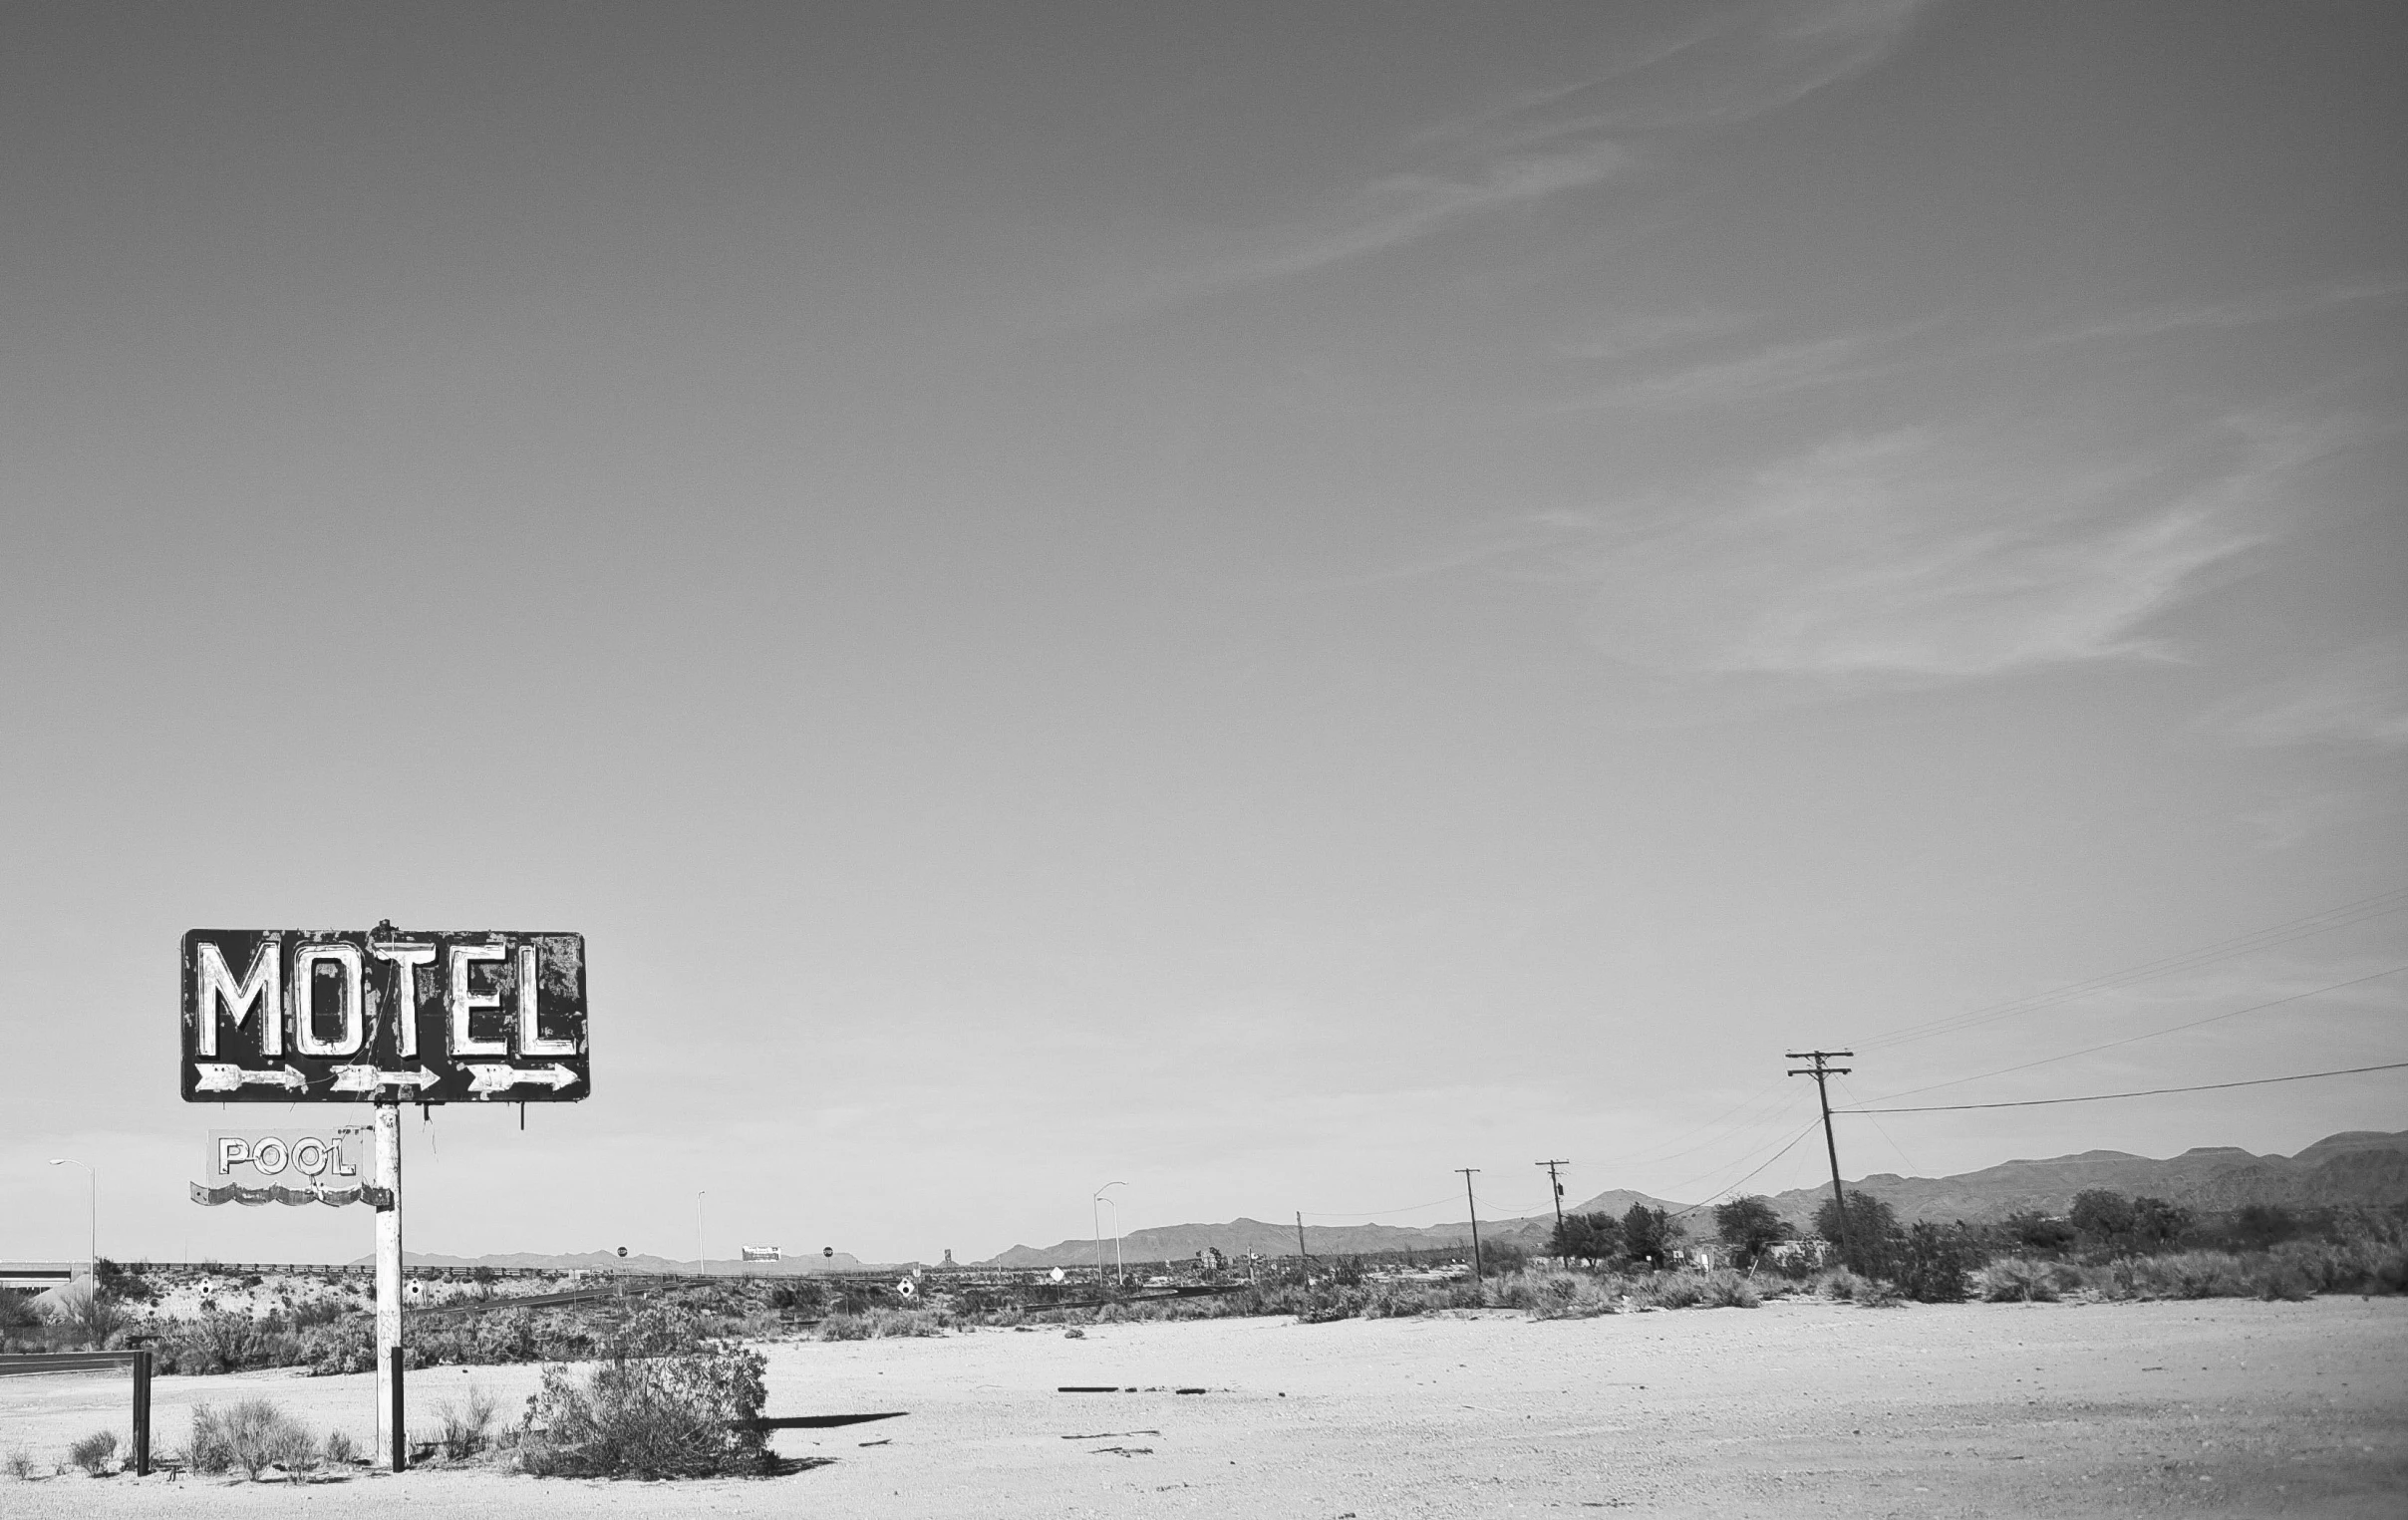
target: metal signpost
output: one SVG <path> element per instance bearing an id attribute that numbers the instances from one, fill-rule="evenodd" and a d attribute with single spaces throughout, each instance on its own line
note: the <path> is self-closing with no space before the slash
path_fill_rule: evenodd
<path id="1" fill-rule="evenodd" d="M 182 941 L 180 1090 L 188 1102 L 364 1103 L 373 1105 L 371 1182 L 358 1182 L 356 1151 L 343 1148 L 352 1126 L 322 1130 L 223 1130 L 210 1136 L 209 1189 L 193 1186 L 196 1202 L 369 1202 L 376 1210 L 377 1463 L 402 1471 L 408 1454 L 403 1422 L 401 1103 L 577 1101 L 590 1093 L 584 942 L 578 934 L 487 931 L 404 932 L 382 923 L 373 930 L 192 930 Z"/>

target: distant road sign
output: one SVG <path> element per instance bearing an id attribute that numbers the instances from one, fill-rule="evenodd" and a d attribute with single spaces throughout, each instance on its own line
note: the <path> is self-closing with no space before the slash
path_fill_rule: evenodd
<path id="1" fill-rule="evenodd" d="M 741 1247 L 742 1259 L 747 1262 L 776 1262 L 782 1259 L 781 1247 L 774 1245 L 748 1245 Z"/>
<path id="2" fill-rule="evenodd" d="M 192 930 L 182 938 L 180 1089 L 185 1101 L 372 1102 L 381 1096 L 412 1101 L 576 1101 L 590 1093 L 584 945 L 581 934 L 488 931 L 408 932 L 381 928 L 374 931 Z"/>

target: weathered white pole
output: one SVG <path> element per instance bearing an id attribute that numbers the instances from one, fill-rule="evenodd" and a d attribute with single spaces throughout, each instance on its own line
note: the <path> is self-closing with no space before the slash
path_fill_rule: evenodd
<path id="1" fill-rule="evenodd" d="M 376 1212 L 376 1359 L 377 1438 L 375 1464 L 399 1472 L 407 1462 L 407 1441 L 396 1416 L 403 1403 L 398 1353 L 403 1344 L 403 1235 L 401 1201 L 401 1131 L 399 1102 L 380 1100 L 374 1110 L 374 1172 L 376 1185 L 387 1192 L 390 1201 Z"/>

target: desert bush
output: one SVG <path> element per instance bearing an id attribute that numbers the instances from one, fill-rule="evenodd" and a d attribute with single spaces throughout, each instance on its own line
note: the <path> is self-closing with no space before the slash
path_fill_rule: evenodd
<path id="1" fill-rule="evenodd" d="M 91 1477 L 101 1477 L 108 1471 L 119 1445 L 118 1437 L 113 1430 L 101 1430 L 74 1442 L 69 1449 L 69 1459 L 72 1464 L 81 1468 Z"/>
<path id="2" fill-rule="evenodd" d="M 317 1446 L 307 1429 L 269 1400 L 256 1398 L 238 1401 L 222 1413 L 206 1402 L 193 1405 L 191 1433 L 184 1451 L 185 1464 L 194 1471 L 209 1474 L 224 1473 L 238 1466 L 254 1481 L 270 1466 L 280 1467 L 295 1478 L 316 1465 Z"/>
<path id="3" fill-rule="evenodd" d="M 2131 1296 L 2146 1299 L 2158 1298 L 2189 1299 L 2255 1296 L 2255 1282 L 2245 1263 L 2232 1253 L 2196 1251 L 2130 1259 L 2127 1265 Z"/>
<path id="4" fill-rule="evenodd" d="M 70 1331 L 72 1339 L 86 1348 L 97 1350 L 106 1349 L 112 1337 L 125 1330 L 130 1323 L 130 1315 L 97 1291 L 68 1297 L 54 1316 L 55 1322 Z"/>
<path id="5" fill-rule="evenodd" d="M 1705 1302 L 1706 1292 L 1702 1277 L 1696 1274 L 1680 1273 L 1663 1275 L 1643 1285 L 1638 1296 L 1640 1302 L 1663 1309 L 1679 1309 L 1695 1307 Z"/>
<path id="6" fill-rule="evenodd" d="M 1359 1311 L 1361 1318 L 1374 1319 L 1417 1317 L 1428 1312 L 1431 1306 L 1429 1298 L 1420 1285 L 1378 1281 L 1366 1286 Z"/>
<path id="7" fill-rule="evenodd" d="M 139 1270 L 130 1269 L 103 1257 L 96 1262 L 96 1284 L 101 1293 L 118 1301 L 136 1303 L 150 1301 L 154 1296 L 154 1290 Z"/>
<path id="8" fill-rule="evenodd" d="M 1705 1307 L 1719 1308 L 1723 1307 L 1756 1308 L 1762 1303 L 1761 1295 L 1748 1278 L 1736 1272 L 1724 1270 L 1707 1273 L 1700 1284 L 1700 1303 Z"/>
<path id="9" fill-rule="evenodd" d="M 359 1459 L 359 1450 L 352 1437 L 345 1431 L 339 1429 L 328 1432 L 323 1445 L 324 1461 L 331 1466 L 347 1466 L 355 1464 Z"/>
<path id="10" fill-rule="evenodd" d="M 605 1360 L 583 1378 L 560 1365 L 547 1366 L 520 1432 L 517 1458 L 523 1470 L 539 1475 L 672 1477 L 759 1471 L 765 1450 L 760 1432 L 751 1426 L 765 1397 L 762 1375 L 766 1362 L 756 1353 L 701 1335 L 702 1317 L 692 1311 L 666 1308 L 641 1311 L 605 1341 Z"/>
<path id="11" fill-rule="evenodd" d="M 30 1451 L 23 1448 L 12 1448 L 0 1462 L 0 1466 L 12 1477 L 21 1481 L 31 1481 L 35 1478 L 37 1465 Z"/>
<path id="12" fill-rule="evenodd" d="M 0 1330 L 34 1326 L 40 1323 L 40 1317 L 33 1308 L 29 1296 L 14 1288 L 0 1286 Z"/>
<path id="13" fill-rule="evenodd" d="M 490 1428 L 496 1412 L 496 1404 L 481 1388 L 471 1385 L 460 1400 L 445 1400 L 436 1407 L 439 1424 L 438 1443 L 445 1456 L 452 1460 L 465 1460 L 478 1454 L 490 1444 Z"/>
<path id="14" fill-rule="evenodd" d="M 860 1314 L 830 1314 L 817 1326 L 817 1339 L 830 1342 L 898 1338 L 932 1337 L 942 1335 L 944 1327 L 942 1314 L 932 1310 L 901 1310 L 879 1308 Z"/>
<path id="15" fill-rule="evenodd" d="M 1569 1293 L 1552 1291 L 1531 1306 L 1530 1313 L 1534 1319 L 1588 1318 L 1622 1312 L 1622 1296 L 1631 1288 L 1628 1280 L 1584 1274 L 1565 1274 L 1571 1286 Z"/>
<path id="16" fill-rule="evenodd" d="M 231 1469 L 234 1459 L 225 1419 L 212 1405 L 202 1402 L 192 1406 L 190 1432 L 182 1452 L 182 1464 L 192 1471 L 204 1474 L 221 1474 Z"/>
<path id="17" fill-rule="evenodd" d="M 2024 1257 L 1999 1257 L 1977 1270 L 1974 1280 L 1974 1291 L 1984 1302 L 2055 1302 L 2060 1292 L 2056 1270 L 2051 1264 Z"/>
<path id="18" fill-rule="evenodd" d="M 1977 1264 L 1980 1252 L 1964 1227 L 1944 1228 L 1929 1222 L 1917 1222 L 1893 1243 L 1894 1279 L 1899 1290 L 1908 1297 L 1923 1303 L 1956 1303 L 1966 1298 L 1966 1274 Z"/>

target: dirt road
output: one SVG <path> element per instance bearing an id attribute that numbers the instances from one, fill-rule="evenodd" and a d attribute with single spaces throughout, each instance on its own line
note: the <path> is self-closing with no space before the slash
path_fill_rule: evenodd
<path id="1" fill-rule="evenodd" d="M 1679 1311 L 1539 1324 L 1516 1314 L 1303 1326 L 1286 1319 L 1092 1327 L 1081 1337 L 989 1330 L 932 1340 L 770 1346 L 770 1413 L 908 1409 L 908 1419 L 779 1437 L 779 1450 L 826 1463 L 777 1480 L 667 1484 L 568 1482 L 435 1469 L 295 1488 L 194 1478 L 0 1480 L 0 1511 L 15 1520 L 63 1516 L 279 1516 L 406 1508 L 423 1517 L 671 1514 L 1025 1517 L 1151 1515 L 1345 1517 L 1509 1515 L 1598 1509 L 1650 1516 L 2060 1516 L 2198 1514 L 2362 1517 L 2408 1516 L 2408 1300 L 1861 1308 L 1777 1301 L 1757 1310 Z M 0 1380 L 0 1452 L 22 1447 L 54 1460 L 77 1435 L 126 1422 L 123 1380 Z M 158 1425 L 165 1445 L 181 1441 L 192 1401 L 267 1392 L 314 1425 L 370 1434 L 368 1379 L 251 1375 L 158 1381 Z M 432 1423 L 435 1402 L 475 1382 L 515 1411 L 534 1368 L 424 1371 L 413 1378 L 414 1423 Z M 1149 1391 L 1063 1394 L 1058 1385 L 1103 1383 Z"/>

